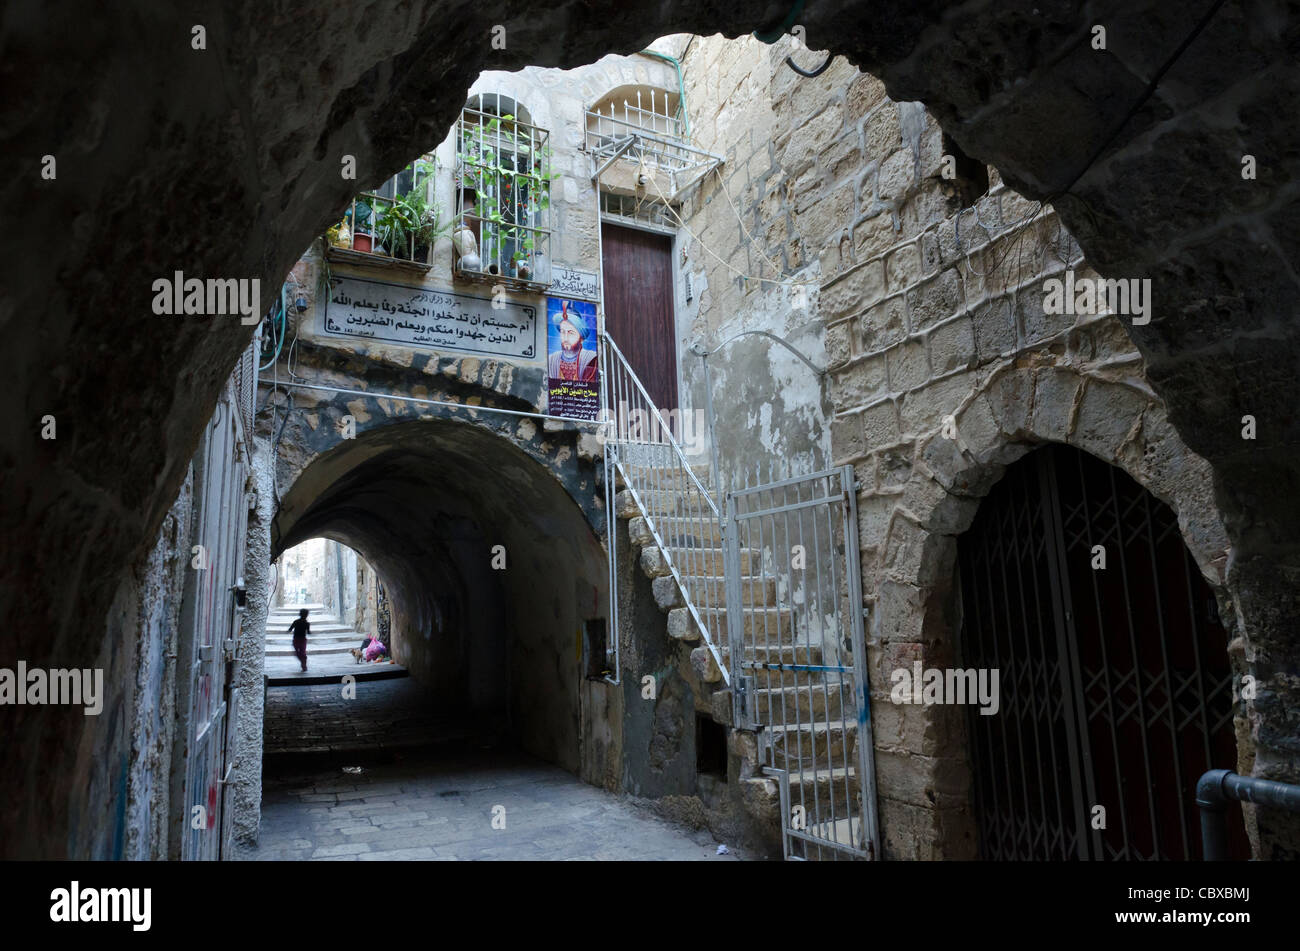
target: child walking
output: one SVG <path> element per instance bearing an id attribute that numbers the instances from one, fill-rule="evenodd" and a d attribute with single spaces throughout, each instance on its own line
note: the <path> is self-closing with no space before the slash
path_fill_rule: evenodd
<path id="1" fill-rule="evenodd" d="M 289 626 L 289 630 L 293 632 L 293 649 L 301 664 L 302 672 L 307 672 L 307 636 L 309 632 L 310 626 L 307 620 L 308 609 L 301 609 L 298 618 Z"/>

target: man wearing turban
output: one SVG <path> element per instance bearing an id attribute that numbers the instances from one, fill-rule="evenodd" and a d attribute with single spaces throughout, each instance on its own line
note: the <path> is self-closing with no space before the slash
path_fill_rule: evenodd
<path id="1" fill-rule="evenodd" d="M 586 349 L 582 346 L 590 332 L 586 322 L 580 314 L 567 312 L 567 301 L 561 301 L 561 311 L 554 318 L 559 335 L 561 350 L 550 354 L 548 362 L 548 374 L 551 379 L 582 382 L 597 382 L 597 355 L 595 351 Z"/>

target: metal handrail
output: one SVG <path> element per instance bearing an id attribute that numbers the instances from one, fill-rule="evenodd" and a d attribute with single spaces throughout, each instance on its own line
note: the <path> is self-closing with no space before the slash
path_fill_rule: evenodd
<path id="1" fill-rule="evenodd" d="M 1227 830 L 1226 817 L 1227 801 L 1232 800 L 1270 806 L 1300 813 L 1300 785 L 1242 776 L 1225 769 L 1212 769 L 1202 775 L 1196 786 L 1196 802 L 1201 812 L 1203 855 L 1204 861 L 1224 861 L 1227 857 Z"/>
<path id="2" fill-rule="evenodd" d="M 605 334 L 602 339 L 613 351 L 622 367 L 645 401 L 648 408 L 653 412 L 662 432 L 668 433 L 668 443 L 675 451 L 685 470 L 708 503 L 715 517 L 720 519 L 720 511 L 708 493 L 707 489 L 694 473 L 680 445 L 671 434 L 671 430 L 623 354 L 609 335 Z M 617 432 L 617 419 L 614 423 Z"/>
<path id="3" fill-rule="evenodd" d="M 686 610 L 699 631 L 725 683 L 731 684 L 731 672 L 721 653 L 718 639 L 701 613 L 697 600 L 717 614 L 726 609 L 726 577 L 733 573 L 725 552 L 723 529 L 718 510 L 707 488 L 696 475 L 666 420 L 621 351 L 607 333 L 601 335 L 604 357 L 603 390 L 607 423 L 612 415 L 614 438 L 605 437 L 606 483 L 609 488 L 615 470 L 621 477 L 634 504 L 643 516 L 648 530 L 660 552 L 673 582 L 681 593 Z M 658 515 L 654 492 L 668 492 L 657 473 L 683 471 L 689 480 L 682 491 L 687 494 L 693 484 L 702 503 L 693 511 L 686 507 L 676 517 L 676 528 L 668 520 L 674 517 L 668 510 Z M 642 404 L 661 434 L 661 441 L 636 441 L 621 429 L 616 403 L 628 404 L 628 396 Z M 623 458 L 617 449 L 618 445 L 671 448 L 670 462 L 651 459 L 639 464 Z M 707 527 L 719 542 L 715 557 L 715 571 L 710 570 L 705 550 L 690 543 L 691 531 Z M 686 568 L 701 587 L 694 595 L 682 574 Z M 685 564 L 699 555 L 700 565 Z M 644 473 L 629 471 L 629 467 L 645 469 Z M 680 555 L 674 558 L 673 548 L 678 548 Z M 669 544 L 675 536 L 679 544 Z"/>

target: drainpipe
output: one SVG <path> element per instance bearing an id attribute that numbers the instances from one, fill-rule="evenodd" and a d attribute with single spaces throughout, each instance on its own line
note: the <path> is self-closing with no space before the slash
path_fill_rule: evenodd
<path id="1" fill-rule="evenodd" d="M 643 49 L 640 54 L 658 58 L 672 64 L 676 69 L 679 86 L 679 111 L 682 117 L 683 125 L 683 139 L 689 141 L 690 137 L 689 116 L 687 110 L 683 75 L 680 62 L 673 56 L 649 49 Z"/>
<path id="2" fill-rule="evenodd" d="M 1204 860 L 1209 861 L 1224 861 L 1227 857 L 1227 804 L 1229 800 L 1271 806 L 1300 813 L 1300 785 L 1279 782 L 1252 777 L 1244 777 L 1226 769 L 1216 769 L 1205 772 L 1198 781 L 1196 789 L 1196 803 L 1200 807 Z"/>

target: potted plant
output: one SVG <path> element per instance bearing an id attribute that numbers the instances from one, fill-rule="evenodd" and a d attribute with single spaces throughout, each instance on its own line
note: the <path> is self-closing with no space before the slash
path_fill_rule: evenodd
<path id="1" fill-rule="evenodd" d="M 370 205 L 362 201 L 356 201 L 345 220 L 352 227 L 352 246 L 353 250 L 370 253 L 373 249 L 373 237 L 370 229 L 371 225 L 372 211 Z"/>

